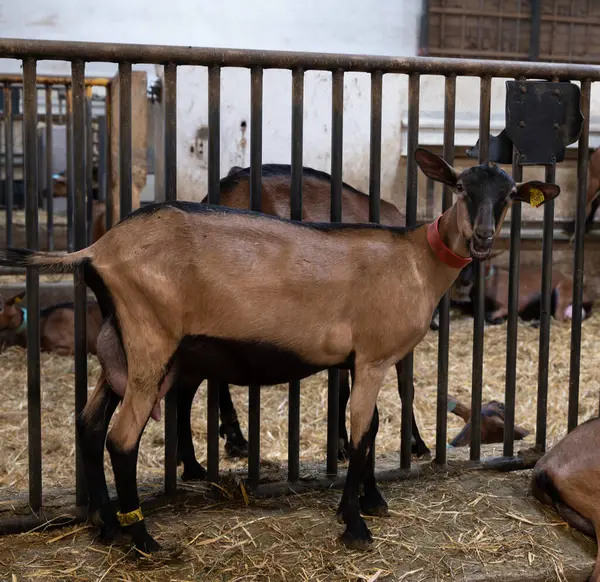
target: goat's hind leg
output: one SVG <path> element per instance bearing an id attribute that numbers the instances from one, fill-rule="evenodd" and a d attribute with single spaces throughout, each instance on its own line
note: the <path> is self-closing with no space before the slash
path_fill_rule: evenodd
<path id="1" fill-rule="evenodd" d="M 202 380 L 194 381 L 193 379 L 177 376 L 173 389 L 177 390 L 177 405 L 178 409 L 177 418 L 178 435 L 177 452 L 178 463 L 183 463 L 183 472 L 181 477 L 183 481 L 192 480 L 205 480 L 207 475 L 206 470 L 198 462 L 195 456 L 191 427 L 191 410 L 194 397 L 198 386 Z"/>
<path id="2" fill-rule="evenodd" d="M 229 386 L 226 382 L 219 382 L 219 405 L 221 421 L 221 425 L 219 431 L 220 436 L 226 439 L 225 448 L 227 455 L 231 458 L 248 458 L 248 442 L 242 433 L 237 414 L 231 398 L 231 394 Z"/>
<path id="3" fill-rule="evenodd" d="M 121 408 L 113 426 L 108 435 L 107 445 L 111 458 L 120 510 L 117 516 L 124 533 L 130 536 L 137 549 L 144 553 L 154 553 L 162 549 L 147 531 L 140 505 L 137 487 L 137 462 L 140 439 L 159 394 L 167 391 L 173 379 L 172 371 L 165 376 L 164 372 L 168 359 L 137 353 L 132 355 L 128 360 L 138 365 L 130 364 L 126 390 Z"/>
<path id="4" fill-rule="evenodd" d="M 89 495 L 89 506 L 88 517 L 96 525 L 101 525 L 101 538 L 107 542 L 114 541 L 120 530 L 115 511 L 110 504 L 104 469 L 104 446 L 109 423 L 114 412 L 121 398 L 110 388 L 103 373 L 101 373 L 94 392 L 76 421 L 84 469 Z"/>

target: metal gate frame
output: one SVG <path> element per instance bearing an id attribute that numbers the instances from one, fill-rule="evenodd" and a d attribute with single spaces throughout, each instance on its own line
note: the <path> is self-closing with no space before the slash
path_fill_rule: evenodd
<path id="1" fill-rule="evenodd" d="M 117 62 L 120 76 L 119 153 L 121 218 L 131 210 L 132 181 L 131 94 L 131 63 L 163 64 L 164 68 L 164 182 L 166 200 L 176 200 L 176 153 L 177 67 L 181 65 L 208 66 L 209 156 L 208 162 L 209 202 L 219 204 L 220 156 L 220 76 L 222 67 L 242 67 L 251 69 L 251 209 L 261 210 L 262 116 L 263 70 L 272 68 L 292 70 L 291 218 L 301 218 L 302 192 L 303 96 L 305 70 L 319 70 L 332 72 L 331 220 L 341 221 L 344 72 L 371 73 L 371 116 L 369 189 L 371 222 L 379 222 L 383 74 L 391 73 L 408 75 L 409 106 L 406 217 L 407 226 L 416 224 L 417 198 L 417 165 L 412 155 L 418 144 L 420 75 L 445 75 L 444 159 L 453 164 L 456 87 L 457 76 L 480 77 L 480 164 L 488 159 L 492 77 L 581 81 L 581 110 L 585 120 L 578 144 L 578 176 L 568 420 L 569 431 L 577 425 L 580 365 L 585 205 L 588 160 L 590 92 L 591 82 L 600 80 L 600 67 L 582 65 L 430 58 L 411 58 L 165 46 L 0 39 L 0 57 L 23 60 L 26 179 L 27 246 L 38 248 L 36 102 L 36 60 L 60 60 L 72 62 L 73 145 L 85 143 L 85 62 Z M 509 312 L 507 337 L 505 438 L 502 457 L 481 459 L 481 408 L 483 376 L 484 282 L 482 266 L 477 269 L 473 351 L 472 394 L 472 428 L 470 462 L 459 464 L 487 468 L 518 469 L 530 466 L 545 449 L 547 401 L 554 201 L 544 206 L 542 313 L 540 329 L 537 426 L 536 431 L 537 454 L 528 459 L 515 455 L 513 437 L 516 381 L 517 321 L 521 210 L 518 202 L 511 212 Z M 300 481 L 299 446 L 300 424 L 299 381 L 289 384 L 288 482 L 260 484 L 260 387 L 249 388 L 249 440 L 248 485 L 256 495 L 272 495 L 311 488 L 339 486 L 337 453 L 338 401 L 338 373 L 330 370 L 329 379 L 326 477 L 309 483 Z M 43 523 L 41 461 L 40 356 L 38 274 L 27 272 L 27 292 L 29 300 L 28 349 L 29 502 L 33 515 L 18 522 L 29 526 Z M 441 303 L 438 363 L 436 457 L 431 469 L 449 470 L 446 453 L 448 376 L 449 300 L 447 293 Z M 411 467 L 411 416 L 413 396 L 412 353 L 404 361 L 404 403 L 402 410 L 400 469 L 377 474 L 379 479 L 406 478 L 424 472 L 424 468 Z M 81 413 L 87 398 L 87 379 L 85 303 L 86 291 L 83 281 L 76 279 L 75 414 Z M 75 250 L 86 247 L 86 162 L 82 146 L 73 151 Z M 166 396 L 164 493 L 174 495 L 177 487 L 175 393 Z M 208 382 L 208 479 L 214 483 L 219 479 L 218 384 Z M 82 507 L 87 500 L 77 435 L 76 502 Z M 444 187 L 443 211 L 452 205 L 452 192 Z M 554 166 L 546 166 L 546 180 L 554 180 Z M 514 160 L 513 178 L 521 180 L 521 169 Z M 8 531 L 8 524 L 0 524 L 0 530 Z M 82 519 L 83 509 L 74 512 Z"/>

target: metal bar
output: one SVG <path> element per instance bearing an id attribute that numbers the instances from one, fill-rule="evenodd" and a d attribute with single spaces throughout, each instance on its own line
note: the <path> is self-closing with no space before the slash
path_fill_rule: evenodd
<path id="1" fill-rule="evenodd" d="M 175 65 L 167 64 L 164 69 L 164 201 L 177 201 L 177 70 Z M 177 489 L 177 447 L 178 443 L 177 426 L 177 394 L 175 390 L 170 390 L 167 394 L 165 400 L 165 441 L 164 482 L 165 493 L 170 495 L 175 493 Z"/>
<path id="2" fill-rule="evenodd" d="M 514 455 L 514 431 L 516 388 L 517 342 L 520 260 L 521 212 L 521 202 L 515 202 L 511 208 L 510 247 L 509 271 L 508 308 L 507 339 L 506 364 L 505 399 L 504 442 L 503 455 L 509 457 Z M 512 177 L 519 183 L 522 179 L 522 168 L 518 163 L 518 151 L 513 147 Z"/>
<path id="3" fill-rule="evenodd" d="M 208 199 L 210 204 L 219 204 L 220 200 L 220 100 L 221 76 L 219 67 L 210 67 L 208 73 L 209 77 L 208 94 L 209 135 L 208 152 Z M 210 481 L 217 482 L 219 475 L 219 391 L 221 387 L 221 383 L 208 379 L 207 399 L 207 441 L 208 477 Z M 226 383 L 222 389 L 227 389 Z"/>
<path id="4" fill-rule="evenodd" d="M 411 227 L 416 225 L 417 213 L 418 179 L 417 165 L 414 157 L 414 153 L 418 145 L 419 133 L 419 113 L 420 77 L 418 73 L 414 73 L 409 76 L 408 95 L 409 100 L 408 109 L 407 162 L 406 201 L 406 226 Z M 413 400 L 414 396 L 413 373 L 413 352 L 405 356 L 403 361 L 402 378 L 402 402 L 401 423 L 400 468 L 409 469 L 411 465 L 411 449 Z"/>
<path id="5" fill-rule="evenodd" d="M 332 135 L 331 158 L 331 181 L 330 216 L 331 222 L 342 222 L 342 171 L 343 149 L 343 118 L 344 96 L 344 70 L 335 70 L 332 75 Z M 339 441 L 338 437 L 339 419 L 339 393 L 340 375 L 338 369 L 329 369 L 328 374 L 327 430 L 327 459 L 326 472 L 328 477 L 335 477 L 338 472 L 338 451 Z"/>
<path id="6" fill-rule="evenodd" d="M 110 87 L 106 90 L 105 102 L 106 114 L 106 123 L 107 133 L 106 137 L 107 145 L 106 180 L 107 181 L 106 198 L 105 227 L 107 232 L 113 225 L 113 219 L 114 197 L 112 174 L 112 121 L 114 113 Z"/>
<path id="7" fill-rule="evenodd" d="M 85 65 L 82 60 L 72 62 L 72 98 L 73 136 L 74 206 L 75 204 L 74 222 L 75 228 L 74 237 L 75 251 L 87 247 L 86 226 L 86 158 L 85 154 L 86 138 L 85 106 L 84 83 Z M 74 293 L 75 309 L 75 413 L 77 418 L 85 406 L 87 399 L 88 374 L 87 363 L 87 324 L 86 320 L 87 312 L 87 291 L 82 272 L 78 272 L 75 277 L 75 288 Z M 76 431 L 76 503 L 81 506 L 87 504 L 87 495 L 85 479 L 81 456 L 79 438 Z"/>
<path id="8" fill-rule="evenodd" d="M 74 197 L 73 174 L 73 114 L 72 91 L 70 85 L 66 90 L 66 156 L 67 160 L 66 167 L 67 197 L 67 248 L 68 252 L 73 252 L 74 248 Z"/>
<path id="9" fill-rule="evenodd" d="M 302 220 L 303 142 L 303 109 L 304 87 L 304 70 L 297 69 L 292 72 L 292 124 L 291 155 L 291 192 L 290 207 L 292 220 Z M 294 483 L 298 481 L 300 472 L 299 459 L 300 435 L 300 381 L 291 381 L 289 386 L 288 455 L 288 481 Z"/>
<path id="10" fill-rule="evenodd" d="M 107 115 L 105 115 L 98 118 L 98 150 L 99 154 L 98 167 L 98 201 L 106 203 L 108 181 L 109 177 L 107 172 L 108 150 Z"/>
<path id="11" fill-rule="evenodd" d="M 46 181 L 47 203 L 46 207 L 47 213 L 47 249 L 50 251 L 54 250 L 53 201 L 53 173 L 52 169 L 53 157 L 52 153 L 53 143 L 52 135 L 53 131 L 52 98 L 52 86 L 48 84 L 45 88 L 45 95 L 46 117 L 45 123 L 46 151 Z"/>
<path id="12" fill-rule="evenodd" d="M 250 193 L 250 204 L 251 210 L 262 212 L 262 132 L 263 82 L 263 69 L 255 66 L 251 71 L 251 119 L 250 154 L 251 160 Z M 249 386 L 249 402 L 248 477 L 250 485 L 254 487 L 258 484 L 260 477 L 260 386 Z"/>
<path id="13" fill-rule="evenodd" d="M 439 308 L 438 355 L 438 376 L 436 422 L 436 438 L 435 461 L 436 465 L 445 466 L 447 459 L 446 451 L 447 433 L 447 416 L 449 353 L 449 295 L 447 291 L 442 298 Z M 444 132 L 443 157 L 451 166 L 454 162 L 456 86 L 456 77 L 451 76 L 446 78 L 445 83 Z M 442 213 L 447 210 L 453 205 L 453 192 L 449 186 L 443 186 Z"/>
<path id="14" fill-rule="evenodd" d="M 27 397 L 28 419 L 29 473 L 29 504 L 34 512 L 38 511 L 42 505 L 41 395 L 40 386 L 40 337 L 39 314 L 39 276 L 36 270 L 28 269 L 26 277 L 26 286 L 28 311 L 27 328 Z M 37 156 L 38 152 L 37 135 L 37 90 L 35 81 L 36 75 L 36 61 L 30 57 L 23 61 L 23 75 L 24 89 L 23 93 L 24 111 L 24 148 L 26 236 L 27 248 L 38 250 L 38 200 L 37 183 L 38 177 Z"/>
<path id="15" fill-rule="evenodd" d="M 371 74 L 371 116 L 370 139 L 370 160 L 369 183 L 369 222 L 379 223 L 380 217 L 381 164 L 382 117 L 382 73 L 378 71 Z"/>
<path id="16" fill-rule="evenodd" d="M 536 446 L 545 451 L 546 441 L 546 426 L 549 362 L 551 315 L 552 273 L 553 231 L 554 209 L 554 201 L 549 201 L 544 206 L 544 219 L 542 249 L 542 279 L 539 348 L 537 417 L 536 424 Z M 545 182 L 555 182 L 555 165 L 550 165 L 545 168 Z"/>
<path id="17" fill-rule="evenodd" d="M 584 121 L 578 144 L 578 156 L 577 169 L 578 181 L 574 251 L 573 296 L 572 302 L 573 310 L 571 329 L 571 340 L 568 421 L 568 431 L 574 430 L 578 423 L 578 410 L 580 371 L 582 304 L 584 267 L 584 239 L 586 194 L 587 188 L 590 114 L 590 99 L 591 85 L 589 81 L 583 81 L 581 85 L 581 95 L 580 108 Z"/>
<path id="18" fill-rule="evenodd" d="M 132 211 L 132 136 L 131 127 L 132 107 L 131 84 L 131 62 L 120 62 L 119 67 L 119 171 L 120 195 L 120 218 L 122 219 Z"/>
<path id="19" fill-rule="evenodd" d="M 13 176 L 13 130 L 12 107 L 12 94 L 10 86 L 7 84 L 4 88 L 4 123 L 5 145 L 5 190 L 6 216 L 6 242 L 7 246 L 13 246 L 13 218 L 12 220 L 14 187 Z"/>
<path id="20" fill-rule="evenodd" d="M 400 57 L 280 51 L 246 50 L 181 46 L 161 46 L 111 43 L 46 41 L 1 38 L 0 43 L 0 58 L 13 58 L 22 59 L 28 57 L 49 60 L 67 60 L 82 59 L 88 62 L 130 62 L 154 64 L 158 62 L 171 62 L 175 64 L 195 66 L 247 67 L 323 70 L 331 71 L 341 69 L 350 72 L 375 72 L 405 74 L 417 72 L 434 75 L 447 75 L 454 74 L 464 76 L 520 77 L 543 79 L 600 80 L 600 67 L 592 65 L 576 65 L 565 63 L 519 62 L 497 60 L 462 59 L 415 57 Z"/>
<path id="21" fill-rule="evenodd" d="M 91 88 L 86 88 L 86 92 L 84 105 L 86 130 L 85 137 L 86 173 L 86 236 L 87 244 L 91 244 L 92 232 L 93 208 L 93 140 L 92 119 L 91 96 Z"/>
<path id="22" fill-rule="evenodd" d="M 36 79 L 36 85 L 71 85 L 72 80 L 71 77 L 56 75 L 38 75 Z M 21 75 L 7 74 L 0 74 L 0 83 L 8 83 L 17 86 L 23 85 L 23 79 Z M 86 86 L 105 86 L 110 83 L 110 79 L 101 77 L 89 77 L 84 80 Z"/>
<path id="23" fill-rule="evenodd" d="M 530 0 L 531 12 L 531 29 L 530 36 L 529 59 L 531 61 L 539 61 L 541 29 L 541 0 Z"/>
<path id="24" fill-rule="evenodd" d="M 481 444 L 481 413 L 483 378 L 484 323 L 485 295 L 484 262 L 476 261 L 474 334 L 473 341 L 472 388 L 471 413 L 471 421 L 472 425 L 470 455 L 471 460 L 479 461 Z M 479 154 L 479 164 L 486 163 L 489 158 L 489 141 L 491 98 L 491 76 L 481 77 L 480 93 Z"/>

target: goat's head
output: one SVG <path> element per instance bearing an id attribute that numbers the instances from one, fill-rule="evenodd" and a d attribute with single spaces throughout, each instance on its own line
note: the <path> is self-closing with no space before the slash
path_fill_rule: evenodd
<path id="1" fill-rule="evenodd" d="M 482 444 L 500 443 L 504 441 L 505 419 L 505 408 L 504 403 L 493 400 L 483 404 L 481 412 L 481 440 Z M 469 446 L 471 438 L 471 422 L 470 418 L 461 431 L 450 443 L 451 447 Z M 519 426 L 514 426 L 513 436 L 515 440 L 523 440 L 530 432 Z"/>
<path id="2" fill-rule="evenodd" d="M 18 328 L 21 324 L 23 317 L 16 305 L 21 302 L 25 295 L 24 291 L 8 299 L 6 299 L 0 296 L 0 331 L 14 329 Z"/>
<path id="3" fill-rule="evenodd" d="M 502 225 L 505 216 L 512 203 L 519 201 L 526 202 L 535 207 L 542 205 L 559 195 L 560 189 L 559 185 L 535 181 L 517 183 L 501 168 L 495 164 L 482 164 L 458 171 L 438 156 L 422 148 L 415 150 L 415 158 L 422 171 L 433 180 L 450 186 L 457 195 L 456 201 L 458 224 L 461 235 L 466 241 L 471 257 L 476 260 L 484 260 L 489 258 L 494 240 Z"/>

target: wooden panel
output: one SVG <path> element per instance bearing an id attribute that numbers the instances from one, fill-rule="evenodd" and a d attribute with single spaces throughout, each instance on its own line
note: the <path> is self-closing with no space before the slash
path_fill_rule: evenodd
<path id="1" fill-rule="evenodd" d="M 530 46 L 531 12 L 530 2 L 526 0 L 431 0 L 428 15 L 429 46 L 427 54 L 434 56 L 522 60 L 528 59 Z M 585 0 L 541 0 L 540 60 L 547 61 L 600 64 L 600 2 Z"/>

